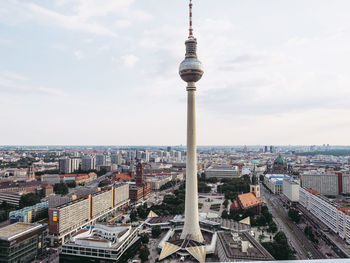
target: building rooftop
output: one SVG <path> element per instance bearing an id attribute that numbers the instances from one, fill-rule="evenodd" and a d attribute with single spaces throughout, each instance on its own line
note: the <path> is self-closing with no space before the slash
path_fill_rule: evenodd
<path id="1" fill-rule="evenodd" d="M 238 194 L 238 199 L 243 208 L 245 209 L 259 204 L 263 202 L 262 201 L 261 199 L 256 197 L 254 193 L 251 192 L 243 194 L 239 195 Z"/>
<path id="2" fill-rule="evenodd" d="M 235 234 L 225 231 L 218 232 L 219 241 L 224 249 L 225 254 L 228 259 L 236 261 L 263 260 L 272 260 L 273 258 L 266 250 L 247 233 Z"/>
<path id="3" fill-rule="evenodd" d="M 38 229 L 42 227 L 42 225 L 40 224 L 31 224 L 19 222 L 12 224 L 4 227 L 0 229 L 0 240 L 4 240 L 9 241 L 17 237 L 28 233 Z"/>

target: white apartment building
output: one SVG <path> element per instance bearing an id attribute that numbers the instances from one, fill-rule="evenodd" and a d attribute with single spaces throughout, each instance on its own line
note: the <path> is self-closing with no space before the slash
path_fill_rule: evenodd
<path id="1" fill-rule="evenodd" d="M 205 171 L 206 177 L 210 178 L 214 177 L 219 178 L 238 178 L 241 176 L 240 171 L 238 166 L 220 166 L 218 167 L 210 167 Z"/>
<path id="2" fill-rule="evenodd" d="M 331 201 L 327 198 L 319 194 L 314 191 L 300 187 L 299 192 L 299 203 L 303 206 L 308 210 L 321 221 L 325 224 L 342 238 L 346 239 L 347 242 L 350 243 L 350 208 L 342 208 L 336 203 Z"/>
<path id="3" fill-rule="evenodd" d="M 281 194 L 283 191 L 283 180 L 286 179 L 290 179 L 290 176 L 283 174 L 266 174 L 264 178 L 264 183 L 265 185 L 272 193 L 277 194 Z"/>
<path id="4" fill-rule="evenodd" d="M 59 173 L 64 174 L 68 174 L 73 172 L 79 169 L 80 163 L 80 158 L 72 158 L 64 157 L 59 159 Z"/>
<path id="5" fill-rule="evenodd" d="M 285 179 L 284 178 L 282 187 L 283 191 L 283 194 L 292 202 L 298 202 L 299 200 L 299 190 L 300 186 L 298 182 L 289 180 L 290 179 Z"/>

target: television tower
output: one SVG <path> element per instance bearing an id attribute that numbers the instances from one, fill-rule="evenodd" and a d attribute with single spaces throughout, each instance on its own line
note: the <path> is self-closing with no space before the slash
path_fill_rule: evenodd
<path id="1" fill-rule="evenodd" d="M 195 110 L 195 94 L 196 88 L 195 83 L 200 80 L 204 72 L 201 63 L 197 58 L 196 47 L 197 49 L 197 40 L 193 37 L 192 16 L 192 0 L 190 0 L 189 7 L 189 35 L 187 40 L 185 41 L 186 49 L 185 59 L 181 63 L 179 67 L 179 73 L 181 77 L 187 84 L 188 103 L 187 104 L 187 149 L 186 172 L 186 183 L 185 206 L 185 221 L 183 230 L 181 234 L 181 239 L 190 239 L 202 243 L 204 240 L 199 226 L 198 205 L 198 193 L 197 170 L 196 143 L 196 133 Z"/>

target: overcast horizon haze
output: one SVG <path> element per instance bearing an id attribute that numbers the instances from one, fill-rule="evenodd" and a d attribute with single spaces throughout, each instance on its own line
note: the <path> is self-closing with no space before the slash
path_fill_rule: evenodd
<path id="1" fill-rule="evenodd" d="M 184 42 L 188 35 L 188 1 L 158 0 L 69 0 L 37 1 L 1 0 L 0 5 L 0 145 L 186 145 L 186 83 L 178 76 L 178 67 L 184 56 L 185 48 Z M 198 41 L 198 56 L 204 67 L 204 76 L 197 84 L 197 145 L 350 145 L 350 73 L 350 21 L 348 17 L 350 2 L 345 0 L 288 0 L 284 1 L 272 0 L 263 1 L 223 0 L 219 4 L 208 0 L 194 0 L 194 34 Z"/>

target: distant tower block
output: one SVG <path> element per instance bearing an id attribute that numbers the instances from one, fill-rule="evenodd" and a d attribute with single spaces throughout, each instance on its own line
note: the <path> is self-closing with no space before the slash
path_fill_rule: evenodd
<path id="1" fill-rule="evenodd" d="M 27 174 L 27 180 L 35 180 L 35 176 L 34 165 L 32 164 L 28 167 Z"/>
<path id="2" fill-rule="evenodd" d="M 136 185 L 139 186 L 144 186 L 145 182 L 144 175 L 144 168 L 142 163 L 140 162 L 139 162 L 136 167 Z"/>
<path id="3" fill-rule="evenodd" d="M 186 173 L 186 184 L 185 207 L 185 221 L 183 230 L 181 235 L 181 239 L 190 239 L 202 243 L 204 240 L 199 226 L 198 205 L 198 194 L 197 171 L 196 142 L 195 93 L 196 89 L 195 82 L 201 79 L 204 72 L 202 66 L 201 62 L 197 59 L 197 55 L 196 51 L 197 47 L 197 40 L 193 37 L 192 18 L 192 1 L 190 0 L 189 8 L 190 12 L 189 15 L 190 19 L 189 26 L 189 38 L 185 41 L 186 49 L 185 58 L 180 65 L 179 69 L 179 73 L 181 77 L 187 84 L 188 101 L 187 108 L 187 150 Z"/>

